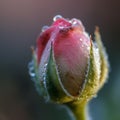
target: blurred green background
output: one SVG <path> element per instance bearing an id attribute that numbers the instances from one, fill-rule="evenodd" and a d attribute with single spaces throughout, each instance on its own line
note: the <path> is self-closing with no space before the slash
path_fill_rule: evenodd
<path id="1" fill-rule="evenodd" d="M 54 16 L 60 13 L 63 17 L 70 18 L 76 17 L 81 20 L 89 33 L 93 35 L 94 28 L 97 24 L 100 28 L 101 32 L 103 41 L 107 49 L 109 56 L 110 63 L 111 67 L 111 71 L 109 75 L 109 79 L 102 90 L 99 93 L 97 97 L 90 102 L 90 113 L 93 120 L 120 120 L 120 63 L 119 65 L 120 57 L 120 4 L 120 0 L 0 0 L 0 120 L 70 120 L 70 117 L 67 113 L 66 109 L 58 105 L 48 104 L 44 103 L 36 91 L 33 83 L 30 78 L 28 74 L 28 63 L 31 59 L 31 52 L 30 48 L 32 45 L 36 46 L 36 39 L 40 32 L 43 25 L 50 25 Z"/>

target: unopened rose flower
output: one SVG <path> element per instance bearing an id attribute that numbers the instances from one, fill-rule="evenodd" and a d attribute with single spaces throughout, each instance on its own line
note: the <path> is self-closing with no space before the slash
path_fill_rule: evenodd
<path id="1" fill-rule="evenodd" d="M 80 20 L 74 18 L 70 20 L 62 17 L 58 15 L 58 16 L 54 17 L 54 21 L 50 27 L 46 26 L 44 26 L 40 35 L 37 40 L 37 45 L 35 50 L 33 50 L 33 60 L 31 64 L 30 62 L 30 73 L 32 76 L 40 95 L 44 96 L 47 100 L 50 100 L 59 103 L 67 103 L 73 101 L 77 101 L 84 102 L 89 100 L 94 96 L 95 96 L 97 92 L 103 85 L 107 77 L 108 71 L 108 61 L 106 55 L 106 53 L 103 46 L 99 32 L 98 27 L 96 28 L 95 33 L 95 42 L 92 41 L 92 39 L 85 30 L 84 26 Z"/>

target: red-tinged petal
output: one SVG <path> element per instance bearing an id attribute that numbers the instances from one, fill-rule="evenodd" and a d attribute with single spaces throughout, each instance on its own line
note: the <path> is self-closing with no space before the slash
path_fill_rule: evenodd
<path id="1" fill-rule="evenodd" d="M 72 24 L 67 20 L 63 18 L 61 18 L 57 20 L 51 25 L 59 27 L 61 26 L 62 27 L 70 27 Z"/>
<path id="2" fill-rule="evenodd" d="M 40 62 L 41 58 L 41 57 L 46 46 L 49 40 L 53 35 L 55 36 L 58 31 L 59 28 L 59 30 L 61 29 L 65 29 L 65 28 L 67 29 L 71 27 L 75 27 L 80 28 L 78 29 L 82 32 L 84 32 L 84 27 L 81 22 L 82 21 L 80 21 L 76 19 L 69 20 L 62 18 L 60 18 L 55 21 L 53 23 L 49 28 L 48 26 L 48 30 L 47 28 L 44 32 L 41 33 L 37 41 L 37 59 L 38 63 Z M 54 39 L 53 40 L 54 42 Z"/>
<path id="3" fill-rule="evenodd" d="M 57 20 L 52 24 L 52 26 L 47 29 L 43 32 L 41 33 L 37 41 L 37 56 L 38 64 L 40 62 L 41 58 L 41 57 L 46 46 L 51 37 L 53 37 L 53 35 L 56 35 L 56 33 L 58 30 L 59 28 L 60 30 L 60 27 L 64 28 L 62 27 L 67 27 L 71 25 L 71 23 L 70 23 L 66 20 L 62 18 Z M 51 39 L 55 40 L 53 38 Z"/>
<path id="4" fill-rule="evenodd" d="M 73 28 L 68 28 L 70 29 L 66 29 L 60 30 L 59 34 L 56 36 L 53 47 L 54 49 L 54 53 L 56 62 L 62 83 L 65 88 L 71 95 L 75 96 L 79 95 L 79 91 L 80 92 L 84 82 L 85 82 L 85 77 L 87 69 L 88 63 L 89 51 L 90 46 L 90 42 L 89 38 L 86 34 L 86 33 L 81 32 L 79 29 Z"/>
<path id="5" fill-rule="evenodd" d="M 47 43 L 51 36 L 52 28 L 49 29 L 45 31 L 46 32 L 41 33 L 37 41 L 37 57 L 38 63 L 39 63 L 43 52 L 45 48 Z"/>

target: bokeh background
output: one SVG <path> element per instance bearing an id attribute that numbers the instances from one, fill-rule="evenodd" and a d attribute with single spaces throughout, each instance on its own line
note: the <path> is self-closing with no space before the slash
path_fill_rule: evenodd
<path id="1" fill-rule="evenodd" d="M 100 26 L 103 41 L 109 55 L 109 59 L 111 67 L 111 72 L 110 72 L 108 81 L 105 85 L 103 89 L 99 92 L 98 96 L 90 102 L 90 113 L 93 120 L 120 120 L 120 1 L 118 0 L 0 0 L 0 120 L 70 120 L 70 117 L 67 113 L 66 109 L 58 105 L 48 104 L 44 103 L 43 101 L 36 91 L 33 82 L 32 82 L 28 73 L 28 63 L 31 59 L 31 52 L 30 48 L 32 45 L 36 46 L 36 39 L 40 32 L 43 25 L 50 25 L 54 16 L 58 14 L 68 18 L 77 18 L 81 20 L 89 33 L 92 34 L 96 25 Z"/>

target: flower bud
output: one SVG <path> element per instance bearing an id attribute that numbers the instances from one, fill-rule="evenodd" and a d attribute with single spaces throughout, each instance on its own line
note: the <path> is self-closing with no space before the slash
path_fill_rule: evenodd
<path id="1" fill-rule="evenodd" d="M 34 80 L 36 87 L 41 95 L 45 97 L 45 99 L 60 103 L 65 103 L 76 100 L 83 101 L 87 101 L 91 99 L 103 85 L 107 77 L 108 71 L 108 61 L 107 59 L 105 50 L 101 41 L 101 38 L 99 32 L 98 27 L 96 28 L 95 33 L 95 41 L 94 43 L 86 32 L 84 27 L 80 20 L 74 18 L 70 20 L 64 18 L 59 15 L 54 17 L 54 21 L 52 25 L 50 27 L 44 26 L 40 35 L 37 40 L 37 45 L 36 50 L 33 50 L 33 58 L 32 65 L 30 62 L 30 66 L 29 70 L 33 80 Z"/>

